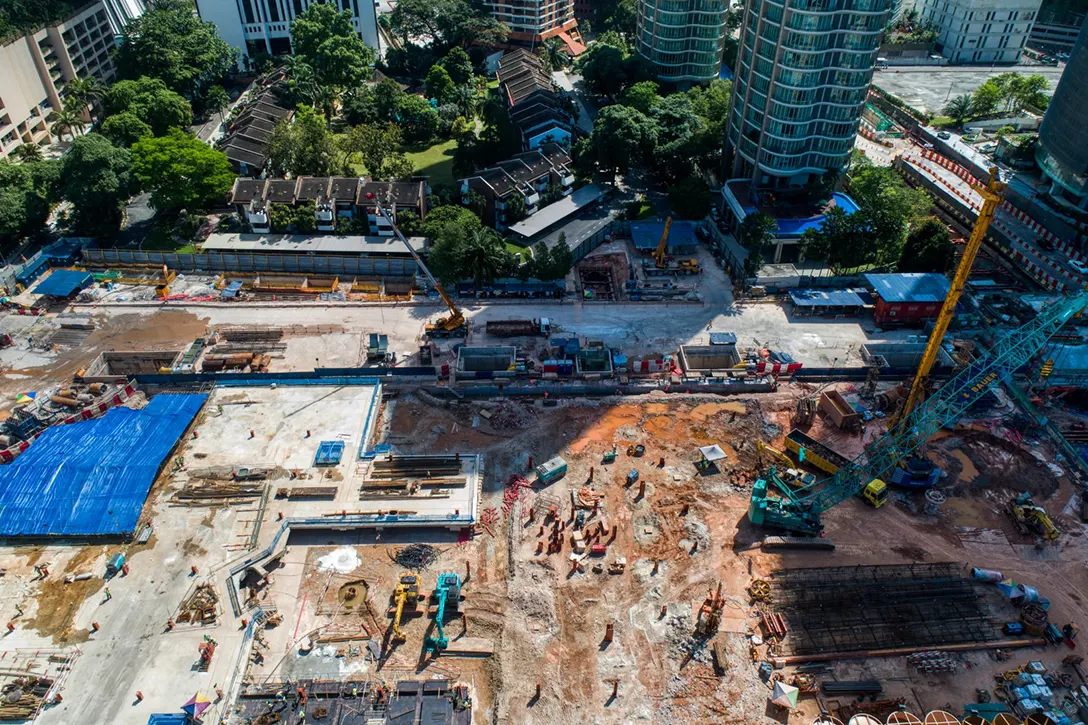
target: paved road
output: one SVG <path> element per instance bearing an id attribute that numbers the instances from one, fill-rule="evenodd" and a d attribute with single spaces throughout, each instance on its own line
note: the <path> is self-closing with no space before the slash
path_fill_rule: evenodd
<path id="1" fill-rule="evenodd" d="M 1033 65 L 991 67 L 966 66 L 944 67 L 922 66 L 902 66 L 876 72 L 873 83 L 881 88 L 902 98 L 908 103 L 921 109 L 935 113 L 940 111 L 950 98 L 966 93 L 972 93 L 992 76 L 1011 71 L 1027 74 L 1041 74 L 1050 81 L 1050 95 L 1060 78 L 1065 66 L 1056 67 Z"/>

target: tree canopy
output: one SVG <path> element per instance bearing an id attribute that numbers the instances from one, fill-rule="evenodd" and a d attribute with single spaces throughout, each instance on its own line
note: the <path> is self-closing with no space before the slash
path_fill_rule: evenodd
<path id="1" fill-rule="evenodd" d="M 371 64 L 374 58 L 372 50 L 366 46 L 354 30 L 351 11 L 338 12 L 332 4 L 314 3 L 293 21 L 290 28 L 294 55 L 312 69 L 317 83 L 334 95 L 348 88 L 355 88 L 369 77 Z"/>
<path id="2" fill-rule="evenodd" d="M 653 121 L 635 109 L 620 105 L 614 105 L 602 109 L 597 118 L 592 136 L 589 140 L 589 146 L 586 150 L 599 167 L 603 170 L 615 173 L 626 173 L 634 164 L 644 162 L 653 151 L 656 141 L 657 130 Z"/>
<path id="3" fill-rule="evenodd" d="M 193 117 L 191 105 L 180 95 L 170 90 L 161 79 L 142 76 L 138 79 L 117 81 L 103 96 L 103 105 L 107 115 L 129 114 L 147 125 L 155 136 L 163 136 L 172 128 L 186 128 L 192 124 Z M 125 126 L 131 126 L 131 121 L 125 120 Z"/>
<path id="4" fill-rule="evenodd" d="M 60 195 L 74 206 L 76 229 L 84 234 L 109 236 L 116 233 L 120 226 L 124 203 L 139 190 L 139 184 L 132 172 L 132 158 L 129 150 L 113 146 L 107 138 L 99 134 L 90 134 L 74 139 L 68 153 L 63 157 L 58 191 Z"/>
<path id="5" fill-rule="evenodd" d="M 504 42 L 510 31 L 505 25 L 493 18 L 479 2 L 464 0 L 400 0 L 390 17 L 390 26 L 406 44 L 413 40 L 430 41 L 439 55 L 454 47 L 466 48 L 475 42 L 483 46 L 494 45 Z"/>
<path id="6" fill-rule="evenodd" d="M 944 273 L 950 270 L 955 258 L 955 249 L 945 224 L 935 217 L 927 217 L 913 227 L 907 236 L 897 268 L 898 272 L 931 272 Z"/>
<path id="7" fill-rule="evenodd" d="M 37 160 L 18 164 L 0 160 L 0 243 L 7 249 L 24 237 L 33 235 L 42 229 L 48 217 L 51 203 L 55 196 L 60 172 L 60 161 Z"/>
<path id="8" fill-rule="evenodd" d="M 268 143 L 269 160 L 274 173 L 281 176 L 288 174 L 296 176 L 306 175 L 325 176 L 334 172 L 333 163 L 335 152 L 332 137 L 322 116 L 309 107 L 300 105 L 293 120 L 281 119 L 274 127 Z"/>
<path id="9" fill-rule="evenodd" d="M 237 52 L 219 37 L 214 24 L 202 21 L 196 13 L 191 0 L 155 0 L 143 15 L 127 23 L 116 54 L 116 64 L 120 79 L 135 79 L 145 76 L 162 80 L 168 88 L 194 102 L 199 102 L 207 88 L 235 70 L 237 62 Z"/>
<path id="10" fill-rule="evenodd" d="M 230 189 L 235 177 L 229 162 L 224 154 L 178 129 L 174 129 L 169 135 L 157 138 L 146 137 L 136 142 L 132 149 L 133 172 L 145 191 L 151 191 L 151 203 L 158 210 L 203 209 L 215 202 L 223 200 Z"/>

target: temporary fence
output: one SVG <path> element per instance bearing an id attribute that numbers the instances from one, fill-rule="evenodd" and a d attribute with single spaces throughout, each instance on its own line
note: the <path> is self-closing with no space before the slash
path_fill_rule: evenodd
<path id="1" fill-rule="evenodd" d="M 226 272 L 245 273 L 275 272 L 280 273 L 349 276 L 347 275 L 414 278 L 417 270 L 415 262 L 410 258 L 381 258 L 377 257 L 223 253 L 216 252 L 192 254 L 114 249 L 83 249 L 82 258 L 86 265 L 117 266 L 163 265 L 180 272 L 222 273 Z"/>

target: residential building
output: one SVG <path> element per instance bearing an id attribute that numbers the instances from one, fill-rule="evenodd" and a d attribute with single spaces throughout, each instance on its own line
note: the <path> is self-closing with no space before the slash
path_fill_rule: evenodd
<path id="1" fill-rule="evenodd" d="M 86 6 L 77 13 L 58 23 L 44 27 L 11 41 L 0 48 L 0 65 L 4 72 L 0 74 L 0 158 L 6 157 L 17 147 L 25 143 L 46 144 L 52 141 L 50 114 L 63 107 L 65 84 L 72 79 L 94 77 L 106 82 L 112 81 L 115 74 L 110 52 L 114 44 L 114 35 L 103 2 L 95 2 Z"/>
<path id="2" fill-rule="evenodd" d="M 730 111 L 726 132 L 725 163 L 731 177 L 747 177 L 756 187 L 800 188 L 830 172 L 838 172 L 844 166 L 853 145 L 875 66 L 877 53 L 890 12 L 890 0 L 752 0 L 745 5 Z"/>
<path id="3" fill-rule="evenodd" d="M 143 15 L 146 10 L 146 0 L 102 0 L 112 30 L 115 36 L 122 36 L 125 25 L 129 22 Z"/>
<path id="4" fill-rule="evenodd" d="M 281 101 L 278 94 L 282 83 L 282 74 L 275 72 L 256 81 L 256 88 L 249 99 L 235 110 L 228 122 L 224 136 L 217 144 L 227 157 L 236 173 L 242 176 L 260 177 L 266 173 L 268 165 L 267 145 L 273 129 L 281 119 L 292 119 L 294 111 Z"/>
<path id="5" fill-rule="evenodd" d="M 559 37 L 569 49 L 574 44 L 581 45 L 581 39 L 576 30 L 577 22 L 574 13 L 574 0 L 484 0 L 483 4 L 493 17 L 509 27 L 511 31 L 507 39 L 509 43 L 534 47 L 551 37 Z"/>
<path id="6" fill-rule="evenodd" d="M 375 200 L 379 201 L 396 219 L 399 213 L 409 209 L 422 219 L 426 216 L 429 191 L 425 181 L 391 182 L 377 182 L 355 177 L 300 177 L 296 179 L 236 179 L 228 200 L 255 234 L 270 234 L 272 223 L 271 206 L 278 205 L 294 207 L 304 204 L 313 204 L 317 233 L 335 232 L 338 220 L 367 216 L 369 223 L 369 235 L 386 237 L 393 236 L 392 226 L 377 214 Z"/>
<path id="7" fill-rule="evenodd" d="M 533 215 L 540 207 L 541 202 L 553 197 L 555 201 L 572 193 L 575 177 L 570 168 L 571 159 L 564 148 L 556 143 L 545 143 L 538 149 L 518 154 L 509 159 L 461 180 L 462 203 L 468 205 L 473 202 L 473 191 L 483 198 L 482 220 L 502 232 L 508 227 L 507 208 L 516 195 L 523 201 L 527 215 Z"/>
<path id="8" fill-rule="evenodd" d="M 1029 37 L 1041 4 L 1041 0 L 921 0 L 919 12 L 920 19 L 936 26 L 942 55 L 952 63 L 973 64 L 1017 63 Z"/>
<path id="9" fill-rule="evenodd" d="M 242 61 L 256 54 L 286 55 L 291 53 L 290 24 L 311 5 L 325 2 L 325 0 L 196 0 L 198 12 L 203 20 L 215 24 L 220 37 L 239 52 Z M 376 4 L 370 0 L 328 0 L 328 4 L 341 11 L 346 10 L 352 14 L 353 27 L 365 44 L 377 52 L 379 51 Z"/>
<path id="10" fill-rule="evenodd" d="M 636 48 L 640 54 L 655 66 L 658 80 L 684 87 L 697 83 L 705 83 L 719 76 L 726 32 L 726 22 L 730 0 L 639 0 L 637 10 Z"/>
<path id="11" fill-rule="evenodd" d="M 1051 181 L 1050 196 L 1058 202 L 1088 210 L 1088 145 L 1085 141 L 1085 120 L 1088 116 L 1088 23 L 1082 29 L 1048 107 L 1039 130 L 1036 159 L 1044 174 Z"/>
<path id="12" fill-rule="evenodd" d="M 499 61 L 496 75 L 510 118 L 520 132 L 523 150 L 532 150 L 552 141 L 569 147 L 573 139 L 574 120 L 567 110 L 564 97 L 548 72 L 544 70 L 542 59 L 525 49 L 518 49 L 504 54 Z"/>

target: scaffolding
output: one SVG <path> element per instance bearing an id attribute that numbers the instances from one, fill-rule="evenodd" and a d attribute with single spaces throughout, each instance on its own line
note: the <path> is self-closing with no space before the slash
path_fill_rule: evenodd
<path id="1" fill-rule="evenodd" d="M 959 562 L 925 564 L 788 569 L 774 571 L 770 580 L 770 599 L 775 613 L 784 616 L 788 633 L 777 649 L 779 655 L 803 655 L 918 647 L 933 648 L 954 644 L 994 641 L 1002 638 L 1000 622 L 988 615 L 983 600 L 983 585 L 967 576 L 967 564 Z"/>

